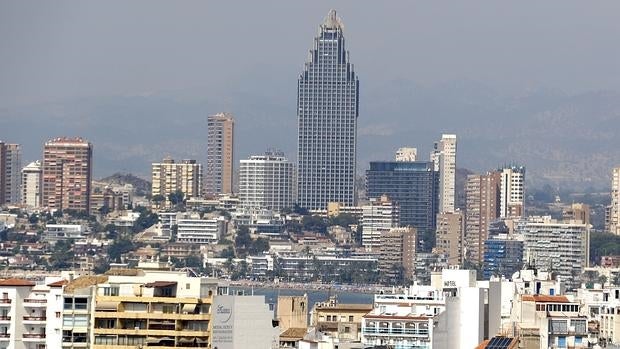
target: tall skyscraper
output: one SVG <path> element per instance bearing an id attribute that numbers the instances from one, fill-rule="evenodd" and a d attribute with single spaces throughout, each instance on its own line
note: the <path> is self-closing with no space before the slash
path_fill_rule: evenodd
<path id="1" fill-rule="evenodd" d="M 92 157 L 93 147 L 91 143 L 81 138 L 56 138 L 45 143 L 43 158 L 43 191 L 42 206 L 51 209 L 72 209 L 89 212 L 92 174 Z"/>
<path id="2" fill-rule="evenodd" d="M 22 203 L 28 207 L 37 208 L 41 206 L 42 174 L 42 169 L 41 162 L 37 160 L 37 161 L 31 163 L 22 169 Z"/>
<path id="3" fill-rule="evenodd" d="M 251 156 L 250 159 L 240 161 L 239 188 L 239 197 L 242 205 L 247 208 L 268 209 L 279 211 L 284 208 L 289 208 L 293 206 L 293 164 L 286 159 L 283 154 L 273 153 L 266 153 L 265 155 L 255 156 Z"/>
<path id="4" fill-rule="evenodd" d="M 366 173 L 366 193 L 368 197 L 378 197 L 385 195 L 399 204 L 400 226 L 414 226 L 420 234 L 427 232 L 435 232 L 436 215 L 438 211 L 438 201 L 439 179 L 438 172 L 434 171 L 433 163 L 421 161 L 415 162 L 383 161 L 383 162 L 370 162 L 370 168 Z"/>
<path id="5" fill-rule="evenodd" d="M 618 235 L 620 235 L 620 167 L 617 167 L 612 170 L 611 197 L 611 204 L 608 210 L 609 212 L 609 216 L 607 222 L 606 230 L 611 233 Z"/>
<path id="6" fill-rule="evenodd" d="M 349 206 L 354 205 L 355 199 L 356 150 L 357 128 L 357 120 L 359 108 L 359 82 L 346 50 L 342 22 L 333 9 L 319 28 L 319 33 L 315 40 L 308 61 L 298 79 L 297 113 L 298 117 L 298 204 L 308 209 L 326 209 L 328 202 L 339 202 Z"/>
<path id="7" fill-rule="evenodd" d="M 10 203 L 13 204 L 20 204 L 21 164 L 21 148 L 19 144 L 7 144 L 1 141 L 0 142 L 0 204 Z"/>
<path id="8" fill-rule="evenodd" d="M 482 175 L 471 175 L 467 177 L 466 190 L 466 206 L 465 229 L 465 259 L 476 264 L 481 264 L 483 260 L 484 250 L 484 242 L 488 237 L 489 225 L 498 218 L 500 217 L 500 192 L 501 173 L 497 171 L 493 171 Z"/>
<path id="9" fill-rule="evenodd" d="M 164 197 L 163 206 L 168 208 L 171 203 L 169 199 L 170 194 L 180 191 L 183 192 L 185 199 L 197 197 L 201 196 L 202 186 L 202 165 L 197 163 L 196 160 L 183 160 L 179 164 L 170 158 L 166 158 L 160 163 L 152 163 L 152 196 L 160 195 Z"/>
<path id="10" fill-rule="evenodd" d="M 521 166 L 508 166 L 499 170 L 501 173 L 500 196 L 500 217 L 505 218 L 511 218 L 522 217 L 524 214 L 524 193 L 525 171 L 525 167 Z"/>
<path id="11" fill-rule="evenodd" d="M 440 176 L 439 205 L 439 211 L 445 213 L 452 213 L 455 209 L 455 199 L 456 193 L 455 189 L 456 177 L 456 158 L 457 144 L 456 135 L 452 134 L 443 134 L 442 139 L 434 144 L 434 149 L 431 155 L 431 160 L 435 166 L 435 170 L 439 172 Z"/>
<path id="12" fill-rule="evenodd" d="M 233 192 L 233 180 L 234 140 L 234 120 L 232 115 L 228 113 L 219 113 L 208 117 L 207 155 L 207 159 L 204 178 L 205 178 L 204 189 L 206 195 L 211 196 L 219 194 L 229 194 Z"/>

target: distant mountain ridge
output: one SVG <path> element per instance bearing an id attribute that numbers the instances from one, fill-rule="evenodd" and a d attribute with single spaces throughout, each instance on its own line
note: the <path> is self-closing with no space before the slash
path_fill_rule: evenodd
<path id="1" fill-rule="evenodd" d="M 620 92 L 596 91 L 572 95 L 548 90 L 531 91 L 521 95 L 503 94 L 476 82 L 460 81 L 436 85 L 419 85 L 406 80 L 392 81 L 379 86 L 367 86 L 362 79 L 361 101 L 358 134 L 358 173 L 363 173 L 369 161 L 393 158 L 395 150 L 402 146 L 418 147 L 419 158 L 427 159 L 433 143 L 444 133 L 456 133 L 458 137 L 458 153 L 457 166 L 482 172 L 509 163 L 518 163 L 527 166 L 527 181 L 534 186 L 544 185 L 605 188 L 609 186 L 610 169 L 620 163 Z M 248 83 L 231 87 L 210 86 L 206 88 L 139 96 L 89 98 L 11 109 L 0 109 L 0 128 L 4 140 L 24 144 L 24 162 L 40 158 L 42 143 L 49 138 L 62 135 L 81 135 L 94 143 L 95 174 L 126 172 L 149 176 L 151 162 L 160 160 L 168 155 L 178 159 L 190 157 L 204 163 L 206 140 L 206 116 L 220 111 L 231 111 L 236 117 L 236 148 L 235 161 L 271 148 L 281 149 L 293 161 L 296 157 L 297 122 L 295 111 L 295 89 L 288 86 L 275 86 L 272 90 L 256 84 Z"/>

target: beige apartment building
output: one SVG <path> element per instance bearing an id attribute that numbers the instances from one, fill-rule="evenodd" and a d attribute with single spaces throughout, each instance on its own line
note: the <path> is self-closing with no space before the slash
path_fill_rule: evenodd
<path id="1" fill-rule="evenodd" d="M 484 242 L 488 236 L 489 224 L 500 217 L 500 193 L 501 173 L 496 171 L 480 175 L 471 175 L 467 177 L 466 190 L 465 239 L 465 259 L 477 264 L 482 263 L 484 251 Z"/>
<path id="2" fill-rule="evenodd" d="M 92 161 L 93 147 L 91 143 L 81 138 L 55 138 L 45 143 L 44 148 L 42 178 L 42 206 L 51 209 L 71 209 L 89 212 L 92 175 Z"/>
<path id="3" fill-rule="evenodd" d="M 398 270 L 401 266 L 404 270 L 404 277 L 409 280 L 412 280 L 415 269 L 416 251 L 416 237 L 417 233 L 416 228 L 410 227 L 393 228 L 386 232 L 381 232 L 378 263 L 379 273 L 388 280 L 394 280 L 398 278 Z"/>
<path id="4" fill-rule="evenodd" d="M 436 246 L 434 252 L 446 255 L 447 259 L 449 265 L 462 265 L 464 260 L 463 247 L 464 219 L 464 215 L 459 211 L 452 213 L 441 213 L 437 215 Z"/>
<path id="5" fill-rule="evenodd" d="M 20 204 L 21 164 L 21 146 L 18 144 L 8 144 L 0 141 L 0 205 L 8 203 L 13 204 Z"/>
<path id="6" fill-rule="evenodd" d="M 202 186 L 202 165 L 197 163 L 196 160 L 182 160 L 179 164 L 170 158 L 166 158 L 160 163 L 152 163 L 152 193 L 153 197 L 157 195 L 163 196 L 164 200 L 161 204 L 153 203 L 165 208 L 170 207 L 169 195 L 178 191 L 183 192 L 185 200 L 201 196 Z"/>

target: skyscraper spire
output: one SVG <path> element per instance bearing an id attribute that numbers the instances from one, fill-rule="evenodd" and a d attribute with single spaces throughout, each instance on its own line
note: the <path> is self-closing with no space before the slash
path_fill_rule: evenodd
<path id="1" fill-rule="evenodd" d="M 323 25 L 325 28 L 334 29 L 338 29 L 343 30 L 343 24 L 340 18 L 338 16 L 337 18 L 337 13 L 335 9 L 331 9 L 328 14 L 324 21 Z"/>

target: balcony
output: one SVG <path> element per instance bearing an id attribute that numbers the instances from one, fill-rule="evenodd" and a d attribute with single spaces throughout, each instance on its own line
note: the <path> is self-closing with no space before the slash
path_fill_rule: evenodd
<path id="1" fill-rule="evenodd" d="M 23 303 L 25 307 L 46 307 L 47 301 L 46 299 L 24 299 Z"/>
<path id="2" fill-rule="evenodd" d="M 0 316 L 0 322 L 6 322 L 11 320 L 11 317 L 7 315 L 5 316 Z"/>
<path id="3" fill-rule="evenodd" d="M 366 335 L 398 335 L 403 336 L 401 335 L 418 336 L 426 337 L 429 335 L 429 331 L 426 329 L 405 329 L 395 328 L 389 329 L 391 328 L 375 327 L 367 327 L 363 330 L 363 334 Z"/>
<path id="4" fill-rule="evenodd" d="M 32 342 L 45 342 L 46 335 L 45 334 L 45 333 L 26 333 L 22 335 L 23 341 Z"/>
<path id="5" fill-rule="evenodd" d="M 0 341 L 5 340 L 9 340 L 11 335 L 10 333 L 0 333 Z"/>
<path id="6" fill-rule="evenodd" d="M 0 306 L 1 306 L 5 305 L 3 306 L 10 305 L 12 302 L 12 300 L 7 298 L 3 298 L 1 299 L 0 300 Z"/>
<path id="7" fill-rule="evenodd" d="M 29 323 L 27 324 L 36 323 L 43 322 L 43 324 L 46 320 L 46 317 L 44 316 L 23 316 L 24 323 Z"/>

